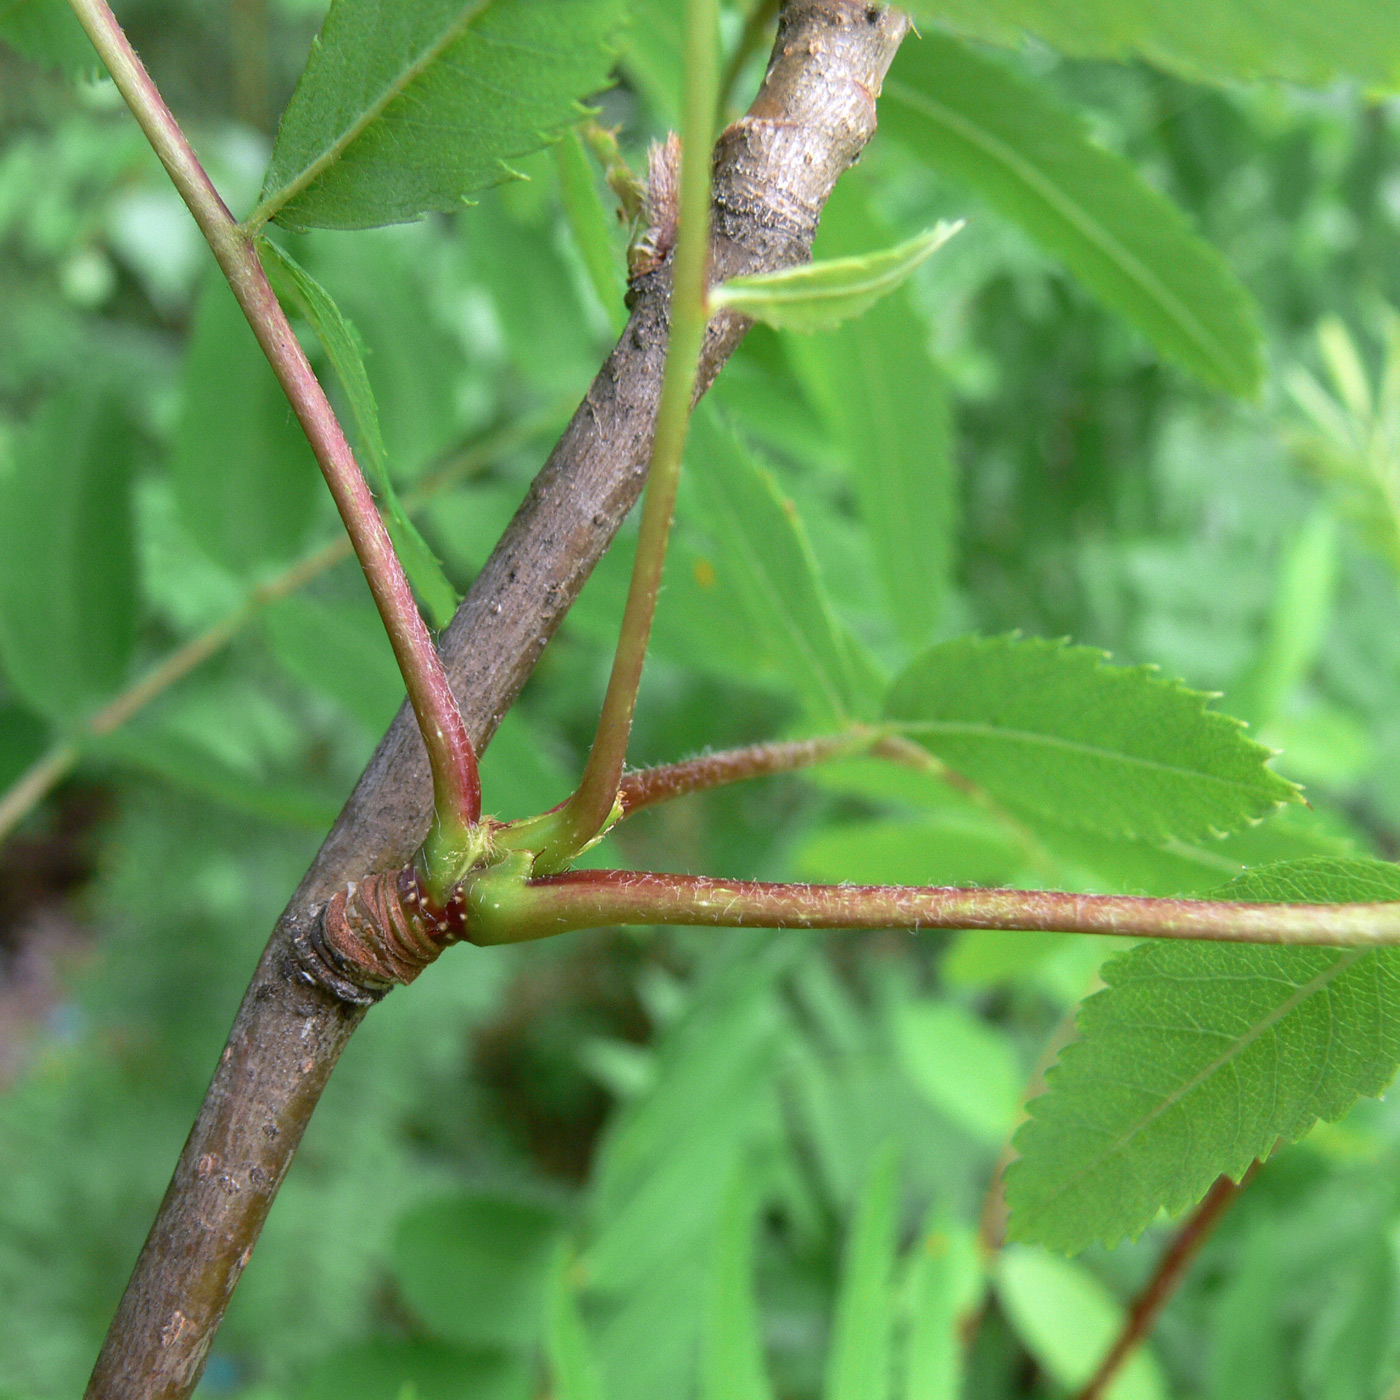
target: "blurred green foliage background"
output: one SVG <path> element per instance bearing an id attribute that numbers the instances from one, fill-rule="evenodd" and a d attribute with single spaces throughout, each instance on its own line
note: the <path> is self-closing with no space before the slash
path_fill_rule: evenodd
<path id="1" fill-rule="evenodd" d="M 1169 1230 L 1070 1262 L 1017 1246 L 989 1256 L 983 1202 L 1028 1082 L 1109 950 L 1067 937 L 785 935 L 599 930 L 533 948 L 459 950 L 372 1012 L 334 1076 L 216 1344 L 201 1395 L 266 1399 L 523 1399 L 527 1396 L 908 1398 L 1062 1396 L 1086 1378 Z M 1233 403 L 1170 367 L 1022 232 L 883 137 L 839 189 L 825 240 L 905 237 L 946 216 L 970 225 L 920 272 L 879 332 L 909 372 L 892 391 L 944 491 L 901 553 L 872 537 L 859 437 L 829 395 L 834 351 L 754 330 L 714 393 L 802 519 L 836 610 L 882 668 L 895 669 L 918 641 L 973 631 L 1072 637 L 1224 694 L 1219 706 L 1250 721 L 1313 806 L 1215 847 L 1162 850 L 1010 828 L 936 782 L 860 764 L 690 799 L 641 818 L 609 841 L 608 862 L 772 878 L 1040 884 L 1156 893 L 1207 888 L 1268 855 L 1400 852 L 1400 331 L 1400 108 L 1354 88 L 1197 87 L 1146 66 L 1072 61 L 1033 44 L 995 57 L 1083 113 L 1094 136 L 1184 208 L 1258 301 L 1268 367 L 1258 400 Z M 0 471 L 33 484 L 7 496 L 5 589 L 11 618 L 63 599 L 37 644 L 10 629 L 0 650 L 0 791 L 57 750 L 68 774 L 0 846 L 0 1395 L 42 1400 L 78 1393 L 266 935 L 403 694 L 360 576 L 344 559 L 293 590 L 285 573 L 336 537 L 336 522 L 312 461 L 185 212 L 108 82 L 68 80 L 0 45 Z M 394 477 L 456 586 L 468 585 L 610 344 L 620 310 L 597 296 L 561 205 L 557 160 L 546 152 L 460 214 L 372 232 L 299 234 L 286 244 L 333 294 L 363 337 Z M 1374 1400 L 1396 1381 L 1400 1117 L 1370 1101 L 1270 1163 L 1224 1223 L 1115 1396 Z M 712 518 L 686 493 L 631 752 L 639 765 L 772 736 L 800 723 L 800 697 L 724 571 Z M 119 13 L 236 214 L 252 208 L 275 125 L 323 12 L 316 0 L 131 0 Z M 626 537 L 601 567 L 484 759 L 487 809 L 518 816 L 563 798 L 590 736 L 627 578 Z M 676 119 L 679 10 L 645 0 L 600 108 L 633 160 Z M 149 703 L 100 734 L 87 722 L 125 686 L 212 628 L 223 646 Z M 68 479 L 100 457 L 106 494 L 82 503 Z M 751 61 L 735 90 L 741 107 L 759 74 Z M 757 1276 L 756 1316 L 735 1281 Z M 769 1379 L 748 1372 L 758 1337 Z"/>

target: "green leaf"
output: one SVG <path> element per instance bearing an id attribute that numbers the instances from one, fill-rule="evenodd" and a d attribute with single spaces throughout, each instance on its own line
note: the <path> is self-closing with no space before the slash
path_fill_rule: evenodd
<path id="1" fill-rule="evenodd" d="M 512 176 L 506 162 L 547 145 L 577 119 L 581 99 L 606 86 L 612 62 L 611 40 L 627 8 L 621 0 L 335 0 L 281 123 L 253 224 L 273 219 L 288 228 L 361 228 L 416 219 L 431 210 L 452 210 L 470 194 Z"/>
<path id="2" fill-rule="evenodd" d="M 902 285 L 917 267 L 964 225 L 941 220 L 935 227 L 893 247 L 863 255 L 826 259 L 773 272 L 733 278 L 710 291 L 710 303 L 713 310 L 729 309 L 780 330 L 807 332 L 829 329 L 857 317 Z"/>
<path id="3" fill-rule="evenodd" d="M 963 1320 L 977 1305 L 983 1286 L 983 1260 L 975 1232 L 967 1226 L 938 1215 L 929 1224 L 910 1261 L 909 1296 L 909 1325 L 905 1343 L 903 1400 L 958 1400 L 963 1393 L 964 1345 L 961 1333 Z"/>
<path id="4" fill-rule="evenodd" d="M 29 59 L 45 67 L 61 69 L 68 76 L 81 79 L 90 78 L 102 72 L 103 68 L 90 42 L 69 5 L 60 0 L 0 0 L 0 39 Z"/>
<path id="5" fill-rule="evenodd" d="M 588 1334 L 580 1313 L 576 1293 L 570 1276 L 574 1265 L 571 1251 L 565 1246 L 559 1246 L 548 1286 L 546 1348 L 554 1400 L 603 1400 L 604 1392 Z"/>
<path id="6" fill-rule="evenodd" d="M 1325 7 L 1314 0 L 1272 0 L 1265 6 L 1246 0 L 1180 0 L 1127 5 L 1118 0 L 1078 0 L 1073 4 L 1048 4 L 1043 0 L 916 0 L 910 7 L 916 17 L 937 21 L 971 37 L 1014 45 L 1029 33 L 1074 56 L 1125 60 L 1138 57 L 1193 79 L 1225 81 L 1278 78 L 1323 86 L 1345 76 L 1388 90 L 1400 83 L 1400 35 L 1391 6 L 1371 0 L 1341 0 Z"/>
<path id="7" fill-rule="evenodd" d="M 242 574 L 255 572 L 266 563 L 295 555 L 306 536 L 319 495 L 319 473 L 310 447 L 223 276 L 211 276 L 197 302 L 184 368 L 182 408 L 171 459 L 171 474 L 181 517 L 194 539 L 218 562 Z"/>
<path id="8" fill-rule="evenodd" d="M 62 719 L 74 718 L 116 689 L 126 675 L 135 642 L 137 599 L 131 492 L 133 436 L 128 424 L 105 394 L 72 389 L 51 397 L 16 443 L 8 461 L 0 454 L 0 657 L 15 691 L 38 712 Z"/>
<path id="9" fill-rule="evenodd" d="M 1080 1039 L 1065 1049 L 1014 1142 L 1020 1156 L 1007 1173 L 1012 1235 L 1067 1251 L 1139 1234 L 1162 1208 L 1175 1215 L 1201 1197 L 1220 1173 L 1239 1178 L 1254 1159 L 1302 1136 L 1319 1119 L 1335 1121 L 1361 1096 L 1381 1093 L 1400 1062 L 1400 951 L 1148 942 L 1105 965 L 1106 989 L 1085 1001 L 1079 1017 Z M 1262 867 L 1238 877 L 1216 893 L 1216 898 L 1260 902 L 1384 902 L 1400 900 L 1400 868 L 1384 862 L 1317 858 Z"/>
<path id="10" fill-rule="evenodd" d="M 296 1389 L 297 1400 L 401 1400 L 403 1389 L 410 1384 L 419 1400 L 530 1400 L 532 1379 L 531 1368 L 519 1356 L 457 1346 L 425 1338 L 372 1338 L 345 1346 L 309 1368 Z"/>
<path id="11" fill-rule="evenodd" d="M 863 317 L 822 335 L 786 337 L 788 355 L 846 464 L 870 539 L 889 614 L 899 635 L 914 647 L 925 644 L 942 613 L 955 551 L 956 479 L 950 441 L 950 418 L 943 381 L 928 352 L 928 328 L 913 309 L 907 292 L 900 291 L 876 304 Z M 825 209 L 815 248 L 820 256 L 844 256 L 887 240 L 858 183 L 843 179 Z"/>
<path id="12" fill-rule="evenodd" d="M 560 1211 L 544 1202 L 498 1191 L 478 1190 L 422 1202 L 399 1221 L 394 1247 L 395 1281 L 403 1301 L 437 1336 L 456 1342 L 518 1350 L 531 1348 L 543 1329 L 548 1274 L 558 1246 L 561 1226 Z"/>
<path id="13" fill-rule="evenodd" d="M 1026 1077 L 1006 1036 L 954 1002 L 922 1001 L 899 1002 L 893 1013 L 892 1030 L 899 1063 L 912 1084 L 935 1109 L 984 1144 L 999 1149 L 1007 1138 L 1020 1105 Z"/>
<path id="14" fill-rule="evenodd" d="M 760 1325 L 753 1283 L 753 1250 L 758 1200 L 753 1189 L 751 1168 L 745 1163 L 734 1174 L 720 1218 L 712 1254 L 705 1325 L 702 1335 L 700 1400 L 772 1400 L 772 1389 L 765 1374 Z"/>
<path id="15" fill-rule="evenodd" d="M 1221 256 L 1193 232 L 1180 209 L 1149 186 L 1129 162 L 1091 142 L 1079 118 L 1036 88 L 953 39 L 929 33 L 921 43 L 905 44 L 884 89 L 880 125 L 937 169 L 967 184 L 1003 216 L 1015 221 L 1056 256 L 1108 306 L 1123 315 L 1167 355 L 1211 385 L 1245 397 L 1257 392 L 1263 373 L 1261 338 L 1251 299 Z"/>
<path id="16" fill-rule="evenodd" d="M 1126 1312 L 1095 1277 L 1078 1264 L 1012 1245 L 1001 1254 L 996 1273 L 997 1296 L 1014 1328 L 1040 1365 L 1066 1390 L 1077 1390 L 1087 1382 L 1120 1332 Z M 1169 1393 L 1161 1372 L 1149 1350 L 1138 1349 L 1105 1392 L 1105 1400 L 1166 1400 Z"/>
<path id="17" fill-rule="evenodd" d="M 900 1200 L 899 1154 L 893 1141 L 880 1150 L 859 1199 L 847 1246 L 823 1388 L 824 1400 L 886 1400 L 891 1390 L 891 1338 L 894 1314 L 892 1276 Z"/>
<path id="18" fill-rule="evenodd" d="M 692 464 L 691 479 L 709 518 L 716 547 L 715 570 L 722 583 L 733 588 L 742 600 L 749 624 L 766 642 L 784 675 L 798 688 L 814 721 L 838 726 L 850 718 L 853 704 L 853 686 L 847 656 L 800 520 L 781 495 L 772 476 L 757 465 L 735 435 L 703 404 L 693 420 L 688 457 Z"/>
<path id="19" fill-rule="evenodd" d="M 560 186 L 560 197 L 572 236 L 582 258 L 592 287 L 615 332 L 620 332 L 627 318 L 625 303 L 626 281 L 623 256 L 616 233 L 618 222 L 611 214 L 600 191 L 594 165 L 577 130 L 572 130 L 553 147 Z"/>
<path id="20" fill-rule="evenodd" d="M 354 602 L 336 602 L 295 594 L 267 607 L 261 619 L 272 650 L 286 671 L 309 688 L 332 699 L 377 734 L 386 728 L 405 696 L 404 683 L 386 634 L 368 596 Z"/>
<path id="21" fill-rule="evenodd" d="M 405 511 L 392 484 L 376 400 L 364 363 L 361 340 L 326 290 L 286 252 L 265 239 L 258 242 L 258 250 L 278 297 L 291 303 L 312 328 L 332 364 L 349 403 L 361 450 L 363 472 L 378 499 L 389 533 L 409 579 L 423 601 L 433 626 L 441 629 L 451 621 L 459 599 L 428 544 Z"/>
<path id="22" fill-rule="evenodd" d="M 1208 697 L 1157 675 L 1148 667 L 1110 667 L 1101 652 L 1055 642 L 1006 636 L 988 639 L 962 638 L 928 649 L 894 682 L 886 708 L 887 717 L 955 770 L 1006 805 L 1104 834 L 1159 840 L 1199 837 L 1240 828 L 1299 797 L 1296 787 L 1265 767 L 1269 752 L 1245 736 L 1239 722 L 1206 708 Z"/>

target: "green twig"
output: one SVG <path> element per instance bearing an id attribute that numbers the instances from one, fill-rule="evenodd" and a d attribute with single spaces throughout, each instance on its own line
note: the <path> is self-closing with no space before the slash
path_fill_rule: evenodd
<path id="1" fill-rule="evenodd" d="M 539 870 L 559 869 L 598 835 L 614 817 L 639 685 L 661 580 L 706 323 L 712 136 L 718 83 L 717 60 L 717 0 L 688 0 L 686 16 L 686 84 L 682 142 L 678 238 L 673 260 L 668 349 L 636 555 L 615 658 L 593 746 L 576 793 L 553 816 L 540 844 Z"/>

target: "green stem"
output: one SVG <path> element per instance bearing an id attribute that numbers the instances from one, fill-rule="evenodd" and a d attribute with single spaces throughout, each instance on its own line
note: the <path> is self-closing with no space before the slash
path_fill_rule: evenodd
<path id="1" fill-rule="evenodd" d="M 1400 903 L 1318 905 L 1258 904 L 998 889 L 845 885 L 781 884 L 673 874 L 610 870 L 587 870 L 523 880 L 519 863 L 509 859 L 465 885 L 466 939 L 481 944 L 527 941 L 585 928 L 613 925 L 668 925 L 769 928 L 1048 931 L 1117 936 L 1367 949 L 1400 945 Z"/>
<path id="2" fill-rule="evenodd" d="M 673 260 L 668 349 L 636 555 L 616 653 L 595 738 L 578 790 L 553 816 L 538 860 L 540 870 L 559 869 L 603 831 L 614 816 L 640 681 L 662 574 L 705 329 L 713 126 L 717 94 L 717 0 L 686 0 L 686 87 L 683 120 L 678 239 Z"/>
<path id="3" fill-rule="evenodd" d="M 480 816 L 480 790 L 476 756 L 436 651 L 373 498 L 336 417 L 299 344 L 268 281 L 253 244 L 229 212 L 105 0 L 69 0 L 72 7 L 213 252 L 307 436 L 337 506 L 395 652 L 428 754 L 433 778 L 436 811 L 432 838 L 435 868 L 454 864 L 453 849 L 470 845 L 470 829 Z"/>

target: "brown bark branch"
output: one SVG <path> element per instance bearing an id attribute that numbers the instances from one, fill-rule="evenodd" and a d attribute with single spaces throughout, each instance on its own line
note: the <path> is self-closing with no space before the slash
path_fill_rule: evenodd
<path id="1" fill-rule="evenodd" d="M 330 895 L 366 874 L 402 866 L 426 834 L 432 804 L 424 747 L 409 713 L 400 712 L 281 918 L 262 956 L 88 1385 L 91 1400 L 176 1400 L 190 1394 L 203 1369 L 216 1330 L 330 1071 L 368 1005 L 344 1000 L 309 974 L 295 948 Z M 650 449 L 666 345 L 667 268 L 637 283 L 629 324 L 441 641 L 443 659 L 474 743 L 483 748 L 641 490 Z M 715 157 L 712 255 L 715 280 L 805 261 L 830 188 L 875 131 L 874 96 L 908 26 L 903 15 L 851 0 L 788 0 L 765 84 L 747 115 L 720 135 Z M 702 358 L 700 389 L 707 388 L 748 327 L 728 313 L 711 322 Z"/>

